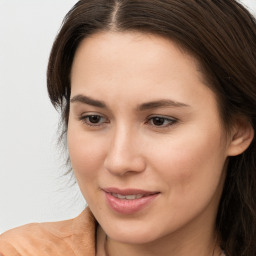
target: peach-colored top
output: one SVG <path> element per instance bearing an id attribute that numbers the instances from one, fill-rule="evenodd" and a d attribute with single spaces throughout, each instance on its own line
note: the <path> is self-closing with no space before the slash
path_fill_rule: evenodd
<path id="1" fill-rule="evenodd" d="M 73 219 L 64 221 L 44 223 L 34 223 L 25 225 L 8 231 L 0 235 L 0 255 L 3 256 L 86 256 L 95 256 L 95 248 L 96 222 L 88 207 L 79 216 Z"/>

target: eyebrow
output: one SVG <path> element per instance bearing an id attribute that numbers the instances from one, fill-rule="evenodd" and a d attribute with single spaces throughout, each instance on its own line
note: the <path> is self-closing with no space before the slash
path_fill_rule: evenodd
<path id="1" fill-rule="evenodd" d="M 107 108 L 106 104 L 102 101 L 96 100 L 84 95 L 79 94 L 71 98 L 70 102 L 73 103 L 77 102 L 93 106 L 101 108 Z"/>
<path id="2" fill-rule="evenodd" d="M 143 111 L 158 108 L 169 107 L 171 108 L 176 107 L 180 108 L 181 107 L 189 107 L 189 105 L 179 102 L 167 99 L 163 99 L 159 100 L 148 102 L 142 104 L 137 106 L 136 110 L 139 111 Z M 70 102 L 73 103 L 77 102 L 101 108 L 107 108 L 107 107 L 106 103 L 103 102 L 81 94 L 79 94 L 71 98 Z"/>
<path id="3" fill-rule="evenodd" d="M 174 107 L 178 108 L 183 107 L 190 107 L 189 105 L 179 102 L 167 99 L 161 99 L 163 100 L 158 100 L 150 102 L 144 103 L 138 106 L 138 111 L 143 111 L 158 108 L 168 107 L 172 108 Z"/>

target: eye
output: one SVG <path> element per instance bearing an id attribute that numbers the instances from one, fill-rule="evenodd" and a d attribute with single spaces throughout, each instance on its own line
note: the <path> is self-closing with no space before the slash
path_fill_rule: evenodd
<path id="1" fill-rule="evenodd" d="M 177 121 L 178 120 L 173 118 L 161 116 L 153 116 L 148 119 L 147 123 L 153 126 L 162 128 L 170 126 L 176 123 Z"/>
<path id="2" fill-rule="evenodd" d="M 100 115 L 94 114 L 90 114 L 92 115 L 84 115 L 79 118 L 82 122 L 89 126 L 98 126 L 103 125 L 103 124 L 108 122 L 108 120 L 104 117 Z"/>

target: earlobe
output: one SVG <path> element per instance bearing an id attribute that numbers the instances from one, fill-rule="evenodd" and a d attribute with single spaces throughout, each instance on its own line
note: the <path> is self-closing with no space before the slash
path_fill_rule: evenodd
<path id="1" fill-rule="evenodd" d="M 231 135 L 230 142 L 228 150 L 228 156 L 235 156 L 243 153 L 250 145 L 252 141 L 254 136 L 254 132 L 253 128 L 251 124 L 247 119 L 243 118 L 238 118 L 240 119 L 237 119 L 235 124 L 233 127 Z"/>

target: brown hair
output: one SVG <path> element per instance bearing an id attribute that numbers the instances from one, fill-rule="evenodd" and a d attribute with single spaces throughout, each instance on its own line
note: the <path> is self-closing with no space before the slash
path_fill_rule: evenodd
<path id="1" fill-rule="evenodd" d="M 64 135 L 68 125 L 70 90 L 70 73 L 73 59 L 77 48 L 81 41 L 90 35 L 102 30 L 129 31 L 139 31 L 143 33 L 151 33 L 169 38 L 191 54 L 200 62 L 206 76 L 210 82 L 210 86 L 217 96 L 223 122 L 228 128 L 234 116 L 241 115 L 247 118 L 256 132 L 256 23 L 254 17 L 240 4 L 234 0 L 81 0 L 74 6 L 66 16 L 61 29 L 54 43 L 49 61 L 47 76 L 48 90 L 51 101 L 54 106 L 61 109 L 64 123 Z M 256 256 L 256 165 L 255 161 L 256 151 L 255 137 L 250 146 L 243 154 L 230 158 L 223 192 L 219 207 L 216 223 L 216 228 L 219 234 L 221 245 L 228 256 Z"/>

